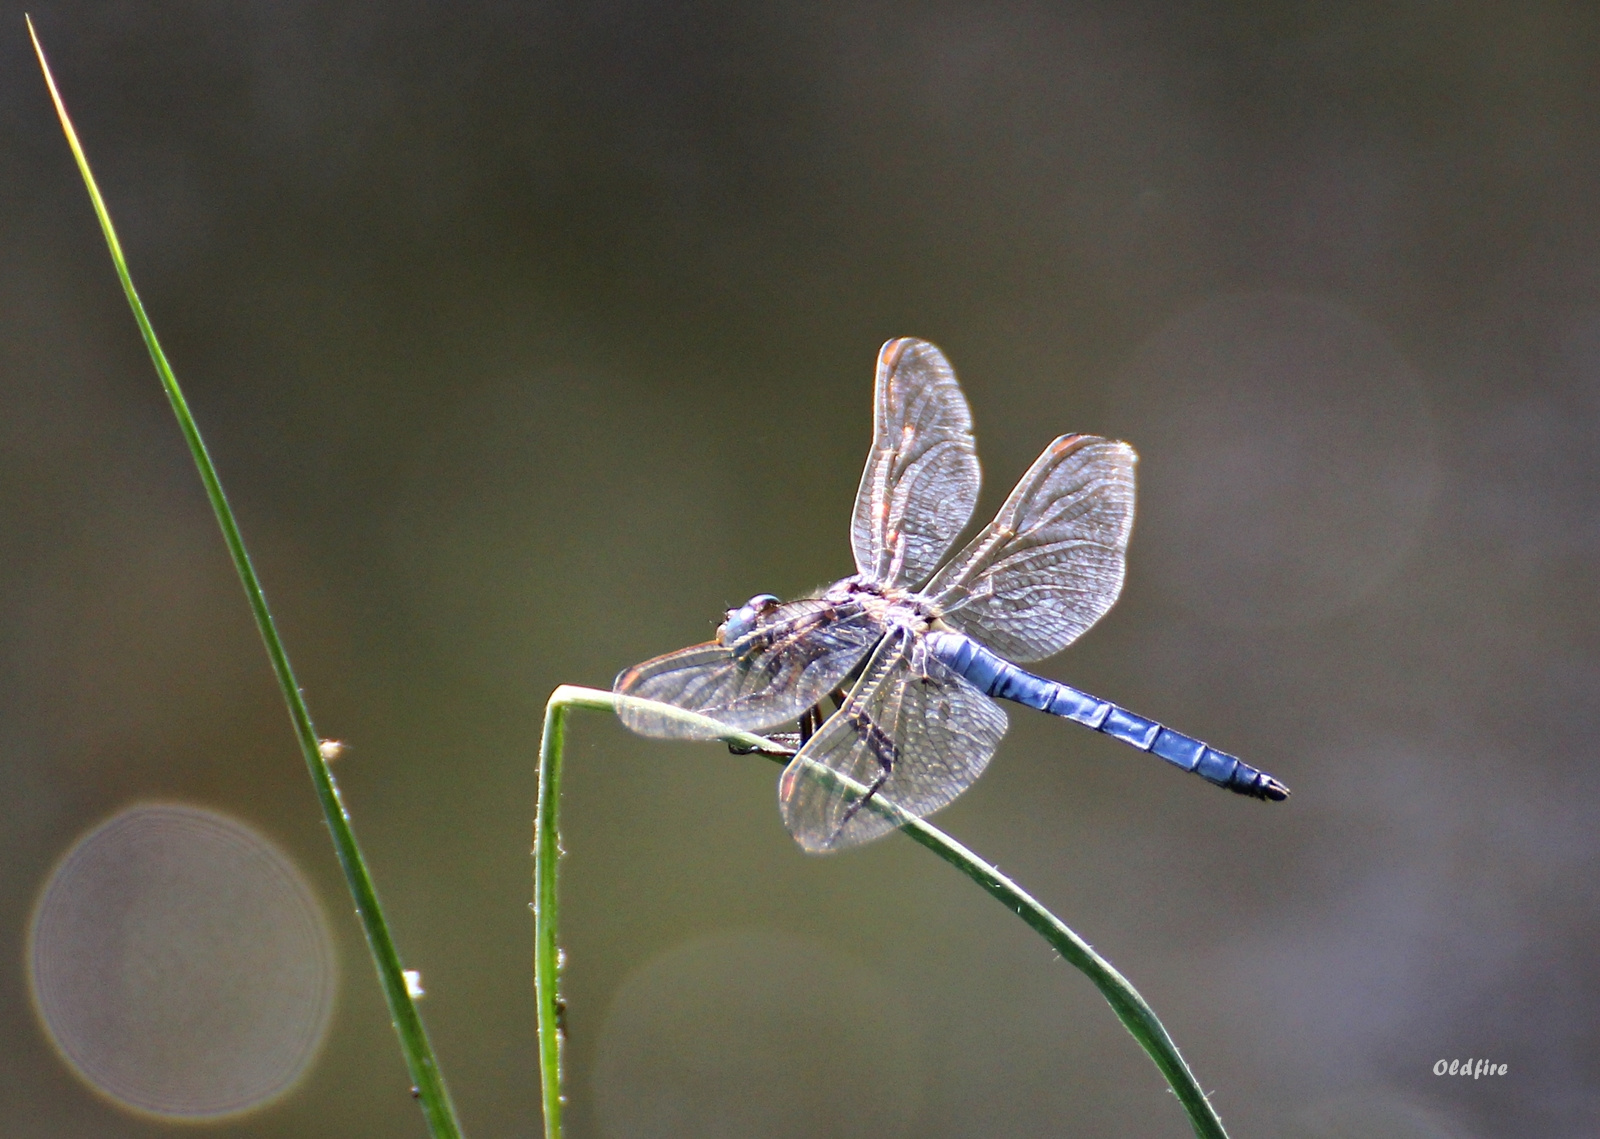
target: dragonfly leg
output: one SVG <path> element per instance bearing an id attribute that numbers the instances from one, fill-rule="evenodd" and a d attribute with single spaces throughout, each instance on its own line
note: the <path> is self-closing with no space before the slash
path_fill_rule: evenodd
<path id="1" fill-rule="evenodd" d="M 892 739 L 878 727 L 864 711 L 856 711 L 849 716 L 849 723 L 866 741 L 881 769 L 861 797 L 846 808 L 830 840 L 830 844 L 835 841 L 858 812 L 870 803 L 892 775 L 897 749 Z"/>
<path id="2" fill-rule="evenodd" d="M 729 743 L 727 748 L 731 754 L 740 755 L 759 754 L 779 758 L 789 758 L 796 752 L 803 742 L 797 733 L 770 733 L 768 737 L 778 747 L 770 749 L 757 746 L 746 746 Z"/>
<path id="3" fill-rule="evenodd" d="M 805 710 L 799 718 L 799 737 L 802 747 L 812 737 L 824 718 L 819 704 Z"/>

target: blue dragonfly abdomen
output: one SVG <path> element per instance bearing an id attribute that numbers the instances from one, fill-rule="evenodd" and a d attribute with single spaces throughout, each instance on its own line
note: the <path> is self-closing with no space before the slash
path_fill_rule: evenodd
<path id="1" fill-rule="evenodd" d="M 1198 740 L 1071 687 L 1028 672 L 961 633 L 938 631 L 927 634 L 923 641 L 929 655 L 969 681 L 986 695 L 1006 699 L 1080 723 L 1163 759 L 1218 786 L 1237 793 L 1264 800 L 1281 801 L 1288 797 L 1289 789 L 1272 776 Z"/>

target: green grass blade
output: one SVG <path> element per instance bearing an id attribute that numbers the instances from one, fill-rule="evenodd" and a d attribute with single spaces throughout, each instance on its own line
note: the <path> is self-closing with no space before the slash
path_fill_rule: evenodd
<path id="1" fill-rule="evenodd" d="M 562 1106 L 559 1032 L 556 1013 L 559 957 L 557 927 L 556 863 L 560 853 L 557 820 L 560 769 L 564 739 L 565 709 L 573 707 L 615 711 L 624 704 L 637 705 L 695 727 L 725 742 L 787 763 L 789 752 L 773 742 L 672 706 L 582 687 L 560 686 L 549 697 L 541 749 L 535 847 L 536 946 L 535 973 L 546 1139 L 560 1139 Z M 1153 1010 L 1126 979 L 1065 924 L 1005 875 L 936 827 L 876 799 L 870 807 L 895 820 L 906 835 L 950 863 L 1040 934 L 1063 958 L 1087 976 L 1167 1080 L 1200 1139 L 1227 1139 L 1221 1121 Z M 847 784 L 859 794 L 867 788 L 819 766 L 818 775 Z"/>
<path id="2" fill-rule="evenodd" d="M 538 1047 L 545 1139 L 560 1139 L 565 1098 L 562 1089 L 562 1022 L 558 1015 L 561 956 L 558 938 L 559 912 L 556 885 L 556 866 L 560 856 L 557 817 L 567 704 L 553 695 L 547 705 L 540 750 L 535 821 L 534 970 Z M 558 687 L 557 696 L 567 690 Z"/>
<path id="3" fill-rule="evenodd" d="M 319 752 L 319 740 L 224 491 L 180 388 L 134 286 L 108 212 L 55 83 L 30 18 L 28 28 L 47 86 L 106 240 L 111 258 L 135 319 L 195 463 L 247 597 L 276 676 L 363 929 L 424 1116 L 435 1139 L 458 1139 L 461 1130 L 415 1002 L 408 992 L 399 955 L 330 770 Z"/>

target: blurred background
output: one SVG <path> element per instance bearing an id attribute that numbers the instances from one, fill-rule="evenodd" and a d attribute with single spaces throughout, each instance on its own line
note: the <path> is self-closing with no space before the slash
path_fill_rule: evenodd
<path id="1" fill-rule="evenodd" d="M 32 8 L 152 315 L 227 484 L 322 733 L 349 745 L 336 767 L 469 1135 L 536 1136 L 529 853 L 541 709 L 556 683 L 606 686 L 623 666 L 709 636 L 723 609 L 761 591 L 793 596 L 851 572 L 846 522 L 868 442 L 873 355 L 891 335 L 934 339 L 964 378 L 985 466 L 984 519 L 1045 443 L 1065 430 L 1125 437 L 1140 451 L 1141 503 L 1122 602 L 1044 672 L 1211 741 L 1286 780 L 1295 796 L 1274 807 L 1227 795 L 1102 737 L 1020 709 L 989 773 L 936 821 L 1019 879 L 1122 969 L 1158 1010 L 1235 1136 L 1586 1137 L 1600 1129 L 1600 611 L 1600 14 L 1586 4 L 332 4 L 155 4 L 130 1 Z M 75 843 L 128 810 L 210 819 L 281 871 L 277 896 L 307 918 L 305 992 L 332 992 L 332 1013 L 286 1009 L 288 1092 L 208 1125 L 217 1136 L 424 1135 L 355 920 L 245 602 L 114 277 L 13 4 L 0 22 L 0 645 L 0 1097 L 12 1136 L 147 1136 L 179 1130 L 148 1095 L 139 1115 L 73 1074 L 30 992 L 36 904 Z M 841 857 L 804 857 L 779 824 L 772 765 L 713 747 L 643 741 L 597 713 L 573 719 L 563 822 L 572 1136 L 1185 1136 L 1188 1126 L 1158 1074 L 1085 980 L 951 869 L 896 836 Z M 182 945 L 222 945 L 244 887 L 203 906 L 139 911 Z M 1494 1080 L 1433 1076 L 1437 1060 L 1507 1063 Z M 120 960 L 78 905 L 73 945 Z M 176 952 L 157 980 L 180 993 L 195 962 Z"/>

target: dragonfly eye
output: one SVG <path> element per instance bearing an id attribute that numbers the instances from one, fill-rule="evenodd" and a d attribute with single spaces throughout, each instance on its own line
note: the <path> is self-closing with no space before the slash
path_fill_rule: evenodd
<path id="1" fill-rule="evenodd" d="M 727 611 L 726 620 L 718 630 L 717 637 L 718 642 L 725 645 L 732 645 L 751 632 L 757 619 L 778 605 L 779 600 L 776 596 L 768 594 L 760 594 L 753 597 L 738 609 Z"/>

